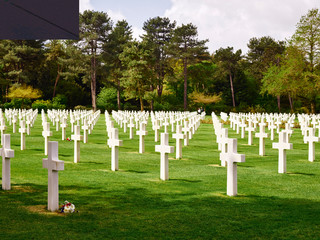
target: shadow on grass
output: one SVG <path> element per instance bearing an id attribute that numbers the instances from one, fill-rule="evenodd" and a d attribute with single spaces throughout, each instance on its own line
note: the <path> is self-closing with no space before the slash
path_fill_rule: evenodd
<path id="1" fill-rule="evenodd" d="M 242 195 L 234 197 L 212 195 L 208 192 L 200 193 L 196 191 L 177 193 L 172 190 L 154 186 L 153 191 L 139 187 L 124 187 L 118 190 L 109 189 L 105 186 L 94 187 L 70 185 L 60 187 L 61 190 L 76 189 L 70 193 L 60 194 L 60 199 L 72 201 L 80 213 L 67 216 L 67 221 L 63 218 L 41 214 L 36 211 L 31 211 L 23 207 L 33 205 L 42 209 L 47 202 L 47 186 L 32 184 L 13 185 L 13 191 L 0 191 L 0 203 L 3 207 L 0 213 L 0 219 L 6 223 L 6 228 L 1 229 L 2 239 L 21 239 L 26 236 L 35 236 L 39 239 L 43 236 L 51 236 L 57 239 L 94 239 L 97 235 L 102 239 L 128 238 L 135 239 L 221 239 L 250 239 L 254 238 L 265 239 L 281 238 L 292 239 L 318 239 L 320 231 L 320 202 L 302 199 L 270 197 L 265 197 L 253 195 Z M 170 179 L 174 181 L 180 181 L 195 182 L 186 179 Z M 13 204 L 4 204 L 9 202 Z"/>
<path id="2" fill-rule="evenodd" d="M 285 174 L 292 175 L 301 175 L 310 176 L 314 176 L 316 175 L 312 173 L 308 173 L 296 172 L 288 172 Z"/>
<path id="3" fill-rule="evenodd" d="M 122 172 L 136 173 L 142 174 L 149 173 L 148 171 L 144 171 L 132 170 L 122 170 Z"/>
<path id="4" fill-rule="evenodd" d="M 170 181 L 178 181 L 183 182 L 194 183 L 203 182 L 200 180 L 196 180 L 182 179 L 171 179 L 170 177 Z"/>

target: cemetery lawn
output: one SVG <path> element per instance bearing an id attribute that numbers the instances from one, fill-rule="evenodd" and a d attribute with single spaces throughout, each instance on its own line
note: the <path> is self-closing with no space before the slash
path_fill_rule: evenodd
<path id="1" fill-rule="evenodd" d="M 308 145 L 303 143 L 301 131 L 296 128 L 290 140 L 293 145 L 293 150 L 287 150 L 287 174 L 278 174 L 277 150 L 271 148 L 272 142 L 266 138 L 266 156 L 262 157 L 258 155 L 258 138 L 254 138 L 252 147 L 247 145 L 247 136 L 243 139 L 229 128 L 229 137 L 238 137 L 238 152 L 245 154 L 246 162 L 238 164 L 238 196 L 230 197 L 226 195 L 226 179 L 227 169 L 221 166 L 212 124 L 202 124 L 187 147 L 183 147 L 183 159 L 174 160 L 175 153 L 169 155 L 169 181 L 160 181 L 160 154 L 155 152 L 154 133 L 149 122 L 147 129 L 145 154 L 138 154 L 138 135 L 129 141 L 129 132 L 125 133 L 119 128 L 119 138 L 124 141 L 119 150 L 119 171 L 111 172 L 111 152 L 106 143 L 107 139 L 104 116 L 101 116 L 86 144 L 81 143 L 80 163 L 73 164 L 73 142 L 61 140 L 61 130 L 57 133 L 51 123 L 52 141 L 59 141 L 59 159 L 65 161 L 65 170 L 59 172 L 60 204 L 67 200 L 75 204 L 77 212 L 73 214 L 53 213 L 47 211 L 47 169 L 42 168 L 42 161 L 44 157 L 44 140 L 42 136 L 41 116 L 39 114 L 35 124 L 31 131 L 31 135 L 26 137 L 26 150 L 20 151 L 20 132 L 12 134 L 12 126 L 8 126 L 7 133 L 11 133 L 11 147 L 15 152 L 15 157 L 11 161 L 11 178 L 12 190 L 6 191 L 0 190 L 0 220 L 1 224 L 0 239 L 165 239 L 320 239 L 320 143 L 316 143 L 316 159 L 314 163 L 308 162 Z M 170 145 L 175 147 L 175 141 L 170 133 Z M 71 136 L 70 127 L 67 128 L 67 137 Z"/>

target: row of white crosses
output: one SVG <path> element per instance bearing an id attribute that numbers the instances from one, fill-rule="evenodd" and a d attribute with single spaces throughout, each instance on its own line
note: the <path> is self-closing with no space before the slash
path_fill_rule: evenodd
<path id="1" fill-rule="evenodd" d="M 217 136 L 219 136 L 218 143 L 220 146 L 221 151 L 220 155 L 221 165 L 225 166 L 227 162 L 227 196 L 237 196 L 237 163 L 241 162 L 245 162 L 245 154 L 237 154 L 237 139 L 228 138 L 228 129 L 224 128 L 222 124 L 216 115 L 212 113 L 213 124 L 216 132 Z"/>
<path id="2" fill-rule="evenodd" d="M 169 139 L 169 127 L 171 123 L 171 130 L 177 130 L 172 136 L 176 141 L 176 159 L 182 158 L 182 140 L 185 139 L 185 145 L 188 145 L 188 140 L 190 136 L 192 136 L 200 125 L 200 120 L 205 117 L 205 112 L 200 116 L 195 113 L 183 112 L 185 113 L 175 112 L 150 112 L 152 113 L 146 112 L 122 111 L 112 111 L 112 116 L 121 128 L 121 127 L 125 129 L 126 124 L 130 123 L 126 126 L 129 127 L 129 138 L 133 139 L 133 128 L 139 123 L 136 133 L 139 137 L 139 153 L 145 153 L 145 136 L 149 134 L 146 128 L 149 116 L 151 116 L 151 120 L 155 134 L 155 142 L 159 142 L 159 130 L 162 125 L 164 129 L 164 134 L 161 134 L 161 145 L 156 145 L 156 151 L 161 152 L 160 177 L 163 180 L 168 180 L 168 154 L 174 152 L 174 148 L 168 145 Z M 122 145 L 122 140 L 118 140 L 118 131 L 116 130 L 117 133 L 114 133 L 114 124 L 107 110 L 105 113 L 106 128 L 108 135 L 108 144 L 112 149 L 112 154 L 111 158 L 112 164 L 112 170 L 118 167 L 118 147 Z M 189 118 L 192 123 L 190 128 L 189 126 L 189 121 L 185 118 Z M 182 126 L 183 122 L 184 124 L 184 129 Z"/>
<path id="3" fill-rule="evenodd" d="M 239 125 L 240 120 L 245 118 L 248 122 L 249 126 L 247 129 L 249 135 L 248 138 L 248 144 L 251 145 L 252 144 L 251 133 L 253 130 L 252 123 L 256 120 L 261 120 L 260 124 L 260 132 L 255 134 L 256 137 L 259 137 L 259 155 L 263 156 L 265 154 L 264 145 L 264 140 L 267 136 L 264 130 L 265 125 L 264 118 L 268 123 L 268 127 L 270 131 L 271 135 L 271 140 L 274 140 L 274 129 L 279 135 L 279 143 L 273 143 L 273 148 L 278 149 L 279 153 L 278 159 L 279 163 L 278 172 L 281 173 L 286 173 L 286 150 L 292 149 L 292 144 L 288 142 L 290 141 L 290 137 L 293 132 L 292 127 L 294 127 L 295 114 L 261 114 L 255 115 L 245 114 L 241 114 L 230 113 L 230 121 L 233 128 L 235 125 Z M 316 115 L 298 114 L 298 120 L 300 125 L 304 143 L 308 143 L 308 160 L 312 163 L 315 159 L 315 142 L 319 142 L 320 138 L 315 136 L 315 131 L 320 129 L 320 115 Z M 284 123 L 285 121 L 285 129 L 280 132 L 280 125 Z M 224 112 L 223 115 L 224 119 L 226 119 L 226 115 Z"/>

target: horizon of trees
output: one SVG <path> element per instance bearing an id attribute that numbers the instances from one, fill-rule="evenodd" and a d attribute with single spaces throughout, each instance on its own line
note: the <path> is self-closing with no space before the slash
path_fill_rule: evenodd
<path id="1" fill-rule="evenodd" d="M 0 97 L 1 107 L 11 107 L 64 108 L 85 107 L 106 110 L 118 109 L 137 110 L 194 110 L 202 105 L 207 112 L 216 111 L 290 112 L 309 112 L 314 113 L 320 111 L 320 13 L 318 9 L 312 9 L 297 22 L 295 34 L 287 41 L 278 41 L 269 36 L 250 38 L 248 45 L 248 53 L 244 55 L 241 50 L 236 50 L 231 47 L 221 48 L 210 54 L 206 45 L 207 39 L 199 40 L 197 27 L 191 23 L 179 26 L 168 18 L 156 17 L 148 19 L 143 26 L 144 33 L 139 41 L 132 38 L 132 28 L 125 19 L 114 23 L 106 13 L 87 10 L 80 15 L 79 20 L 80 37 L 79 41 L 69 40 L 0 40 Z M 24 89 L 28 89 L 29 93 L 24 95 Z"/>

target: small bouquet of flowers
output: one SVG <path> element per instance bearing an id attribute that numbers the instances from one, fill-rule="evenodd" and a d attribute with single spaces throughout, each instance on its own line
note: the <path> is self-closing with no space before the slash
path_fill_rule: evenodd
<path id="1" fill-rule="evenodd" d="M 71 139 L 69 137 L 65 140 L 70 141 L 71 141 Z"/>
<path id="2" fill-rule="evenodd" d="M 60 209 L 62 214 L 63 212 L 66 213 L 73 213 L 75 211 L 75 207 L 74 204 L 70 203 L 67 201 L 66 200 Z"/>

